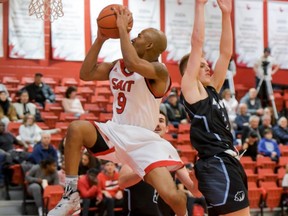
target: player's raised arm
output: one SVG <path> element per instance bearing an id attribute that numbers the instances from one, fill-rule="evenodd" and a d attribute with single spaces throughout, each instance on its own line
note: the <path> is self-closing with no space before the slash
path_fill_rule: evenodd
<path id="1" fill-rule="evenodd" d="M 102 47 L 104 43 L 108 38 L 104 37 L 98 29 L 97 37 L 86 56 L 84 61 L 80 70 L 80 78 L 85 81 L 98 80 L 108 80 L 109 78 L 109 73 L 112 68 L 114 64 L 115 63 L 109 63 L 105 62 L 101 63 L 98 63 L 98 56 Z"/>
<path id="2" fill-rule="evenodd" d="M 226 75 L 227 70 L 233 51 L 233 39 L 231 22 L 232 0 L 217 0 L 219 6 L 222 12 L 222 30 L 220 42 L 220 53 L 219 58 L 216 63 L 214 72 L 211 78 L 211 85 L 219 92 L 224 82 Z"/>
<path id="3" fill-rule="evenodd" d="M 166 81 L 168 78 L 168 72 L 165 66 L 158 62 L 158 59 L 161 53 L 166 50 L 167 42 L 166 37 L 163 32 L 155 29 L 151 28 L 146 29 L 139 33 L 137 37 L 131 41 L 127 32 L 128 24 L 132 18 L 131 14 L 128 10 L 124 8 L 120 8 L 119 10 L 116 10 L 117 18 L 117 25 L 119 30 L 121 47 L 124 62 L 127 69 L 132 72 L 136 72 L 140 74 L 146 78 L 154 80 L 162 80 Z"/>
<path id="4" fill-rule="evenodd" d="M 205 34 L 204 11 L 204 7 L 207 0 L 196 0 L 195 13 L 195 17 L 193 31 L 191 39 L 191 51 L 189 55 L 188 59 L 187 66 L 184 67 L 182 73 L 184 72 L 183 77 L 181 83 L 181 87 L 183 95 L 188 103 L 194 103 L 198 101 L 204 97 L 200 94 L 203 92 L 203 85 L 199 81 L 200 69 L 206 67 L 205 62 L 202 62 L 202 52 Z M 183 59 L 180 61 L 187 61 L 187 59 Z"/>

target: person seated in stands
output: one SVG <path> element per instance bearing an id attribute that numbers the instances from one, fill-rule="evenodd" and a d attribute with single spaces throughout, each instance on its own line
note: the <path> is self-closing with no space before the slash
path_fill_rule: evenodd
<path id="1" fill-rule="evenodd" d="M 278 120 L 278 124 L 277 125 L 273 127 L 273 133 L 274 137 L 278 142 L 280 144 L 288 145 L 288 133 L 287 118 L 283 116 Z"/>
<path id="2" fill-rule="evenodd" d="M 82 106 L 81 102 L 77 97 L 77 88 L 73 86 L 69 86 L 66 91 L 65 96 L 62 101 L 62 105 L 63 107 L 65 112 L 73 113 L 78 117 L 82 114 L 86 113 L 85 112 Z"/>
<path id="3" fill-rule="evenodd" d="M 92 168 L 95 168 L 100 169 L 100 164 L 99 159 L 98 159 L 94 157 L 90 154 L 88 152 L 84 152 L 81 159 L 78 170 L 78 175 L 86 175 L 88 170 Z"/>
<path id="4" fill-rule="evenodd" d="M 261 100 L 257 97 L 257 90 L 254 88 L 250 88 L 248 94 L 245 95 L 240 101 L 240 103 L 244 103 L 247 104 L 248 112 L 251 115 L 255 115 L 262 116 L 263 114 L 263 109 L 261 104 Z"/>
<path id="5" fill-rule="evenodd" d="M 24 89 L 28 91 L 30 102 L 35 102 L 39 103 L 42 107 L 45 107 L 45 104 L 46 102 L 51 103 L 55 102 L 55 95 L 49 85 L 45 84 L 42 80 L 43 74 L 39 73 L 36 73 L 34 77 L 34 82 L 31 84 L 29 84 L 20 90 L 23 91 Z"/>
<path id="6" fill-rule="evenodd" d="M 269 115 L 271 118 L 271 125 L 274 126 L 277 124 L 277 120 L 274 115 L 273 108 L 271 107 L 265 107 L 264 110 L 263 115 Z"/>
<path id="7" fill-rule="evenodd" d="M 23 124 L 20 125 L 19 130 L 19 136 L 17 136 L 18 139 L 24 142 L 32 147 L 39 142 L 40 142 L 41 138 L 41 135 L 44 131 L 45 133 L 54 134 L 60 132 L 60 129 L 56 128 L 57 129 L 43 130 L 39 127 L 35 121 L 35 116 L 31 114 L 28 114 L 24 116 L 23 120 Z"/>
<path id="8" fill-rule="evenodd" d="M 249 120 L 250 116 L 248 112 L 247 111 L 247 105 L 243 103 L 240 103 L 238 109 L 238 114 L 237 112 L 236 117 L 233 126 L 236 132 L 236 134 L 242 134 L 243 127 L 248 125 L 249 124 Z"/>
<path id="9" fill-rule="evenodd" d="M 123 207 L 123 192 L 120 188 L 118 182 L 119 174 L 116 170 L 116 166 L 113 162 L 109 161 L 104 161 L 104 166 L 103 171 L 98 174 L 98 182 L 102 192 L 104 196 L 103 199 L 103 203 L 105 207 L 98 215 L 103 216 L 103 210 L 106 209 L 107 211 L 107 216 L 114 216 L 114 208 L 117 207 Z"/>
<path id="10" fill-rule="evenodd" d="M 270 157 L 272 161 L 278 162 L 279 160 L 280 154 L 280 150 L 277 142 L 272 138 L 273 136 L 272 130 L 268 128 L 264 130 L 264 138 L 263 138 L 259 141 L 258 148 L 258 153 L 264 156 L 268 156 Z"/>
<path id="11" fill-rule="evenodd" d="M 15 136 L 9 132 L 8 133 L 5 129 L 5 125 L 1 120 L 0 122 L 0 179 L 2 179 L 2 170 L 4 163 L 9 163 L 13 162 L 11 161 L 12 159 L 10 154 L 14 149 L 14 145 L 18 145 L 24 147 L 24 149 L 27 149 L 27 146 L 22 142 L 18 140 L 17 140 Z"/>
<path id="12" fill-rule="evenodd" d="M 34 116 L 36 115 L 36 105 L 30 102 L 29 101 L 29 95 L 27 91 L 25 90 L 24 90 L 19 93 L 19 101 L 15 103 L 13 103 L 14 108 L 15 107 L 17 115 L 19 119 L 22 119 L 26 116 L 24 115 L 30 114 Z"/>
<path id="13" fill-rule="evenodd" d="M 18 120 L 16 111 L 12 103 L 8 100 L 8 96 L 6 92 L 4 91 L 0 91 L 0 120 L 4 123 L 6 128 L 10 121 L 16 121 Z"/>
<path id="14" fill-rule="evenodd" d="M 53 159 L 57 162 L 58 162 L 58 158 L 57 151 L 51 143 L 51 136 L 49 133 L 45 132 L 44 131 L 41 135 L 41 141 L 37 144 L 35 145 L 31 154 L 28 159 L 28 161 L 32 162 L 34 164 L 38 164 L 43 160 L 47 159 L 49 157 L 55 158 Z"/>
<path id="15" fill-rule="evenodd" d="M 224 104 L 227 111 L 227 112 L 230 122 L 234 122 L 234 121 L 236 117 L 238 105 L 238 101 L 233 97 L 231 97 L 231 93 L 230 89 L 224 89 L 222 93 L 222 101 Z"/>
<path id="16" fill-rule="evenodd" d="M 1 83 L 0 84 L 0 92 L 4 91 L 6 94 L 9 100 L 11 101 L 11 97 L 10 99 L 9 93 L 5 85 Z"/>
<path id="17" fill-rule="evenodd" d="M 26 173 L 25 178 L 28 183 L 28 185 L 27 192 L 32 196 L 35 201 L 38 211 L 38 215 L 41 216 L 43 215 L 42 190 L 43 191 L 47 185 L 57 185 L 59 184 L 59 180 L 57 172 L 57 164 L 54 158 L 49 157 L 44 160 L 42 160 L 39 164 L 35 165 Z"/>
<path id="18" fill-rule="evenodd" d="M 257 115 L 254 115 L 250 116 L 249 120 L 249 124 L 248 126 L 244 126 L 243 129 L 241 139 L 241 140 L 243 144 L 245 140 L 248 136 L 251 131 L 252 131 L 256 132 L 259 140 L 261 139 L 261 136 L 259 130 L 260 117 L 256 116 Z"/>
<path id="19" fill-rule="evenodd" d="M 99 172 L 101 171 L 95 168 L 90 168 L 85 175 L 80 176 L 80 177 L 78 181 L 78 190 L 83 201 L 82 204 L 83 209 L 82 210 L 82 216 L 87 216 L 92 214 L 89 214 L 89 209 L 90 207 L 94 207 L 103 208 L 103 206 L 97 204 L 100 204 L 103 198 L 103 195 L 101 189 L 98 184 L 97 174 L 98 176 Z M 91 215 L 95 215 L 95 212 L 91 212 L 94 213 Z"/>
<path id="20" fill-rule="evenodd" d="M 271 118 L 271 116 L 266 114 L 264 114 L 261 119 L 261 125 L 259 127 L 259 131 L 262 138 L 264 137 L 264 130 L 267 129 L 272 129 Z"/>
<path id="21" fill-rule="evenodd" d="M 178 127 L 179 124 L 188 122 L 187 117 L 187 115 L 185 111 L 184 106 L 180 103 L 178 99 L 178 95 L 174 92 L 170 92 L 169 97 L 168 95 L 167 101 L 163 104 L 165 104 L 166 112 L 169 122 L 173 124 L 175 126 L 173 127 Z"/>
<path id="22" fill-rule="evenodd" d="M 255 131 L 251 131 L 248 136 L 244 141 L 244 143 L 242 143 L 242 150 L 240 152 L 241 155 L 244 152 L 243 156 L 250 156 L 254 162 L 255 161 L 256 161 L 258 153 L 258 143 L 259 141 L 257 133 Z"/>

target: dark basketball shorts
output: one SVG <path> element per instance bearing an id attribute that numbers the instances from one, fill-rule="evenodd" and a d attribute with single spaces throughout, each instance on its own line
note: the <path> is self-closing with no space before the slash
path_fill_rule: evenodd
<path id="1" fill-rule="evenodd" d="M 199 189 L 204 196 L 207 204 L 209 216 L 215 216 L 223 214 L 227 214 L 236 211 L 240 210 L 249 206 L 247 187 L 247 178 L 243 168 L 239 161 L 235 158 L 225 153 L 221 153 L 212 157 L 204 159 L 199 159 L 195 166 L 195 173 L 199 183 L 198 184 Z"/>

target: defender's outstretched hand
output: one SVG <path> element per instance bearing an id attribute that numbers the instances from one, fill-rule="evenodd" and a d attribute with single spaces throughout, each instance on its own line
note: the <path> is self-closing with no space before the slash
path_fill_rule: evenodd
<path id="1" fill-rule="evenodd" d="M 232 11 L 232 0 L 217 0 L 219 6 L 223 14 L 224 13 L 231 13 Z"/>

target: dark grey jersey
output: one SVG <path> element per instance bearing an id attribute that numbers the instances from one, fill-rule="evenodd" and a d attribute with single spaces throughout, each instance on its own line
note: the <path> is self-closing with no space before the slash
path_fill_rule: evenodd
<path id="1" fill-rule="evenodd" d="M 188 114 L 191 120 L 190 139 L 192 144 L 198 152 L 199 158 L 206 158 L 214 155 L 224 151 L 230 149 L 234 150 L 233 143 L 233 137 L 230 130 L 231 128 L 227 112 L 225 106 L 216 90 L 213 87 L 209 86 L 205 88 L 208 94 L 208 97 L 193 104 L 189 104 L 185 99 L 182 99 L 183 103 Z"/>

